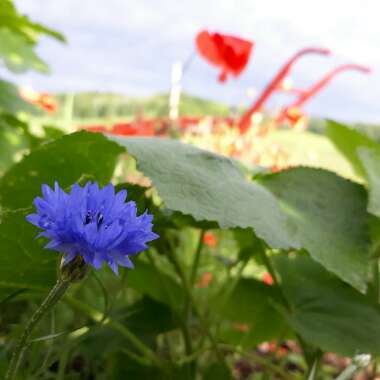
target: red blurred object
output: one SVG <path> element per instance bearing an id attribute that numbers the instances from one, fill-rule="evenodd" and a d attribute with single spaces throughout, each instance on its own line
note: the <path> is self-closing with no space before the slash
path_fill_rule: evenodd
<path id="1" fill-rule="evenodd" d="M 217 237 L 211 232 L 206 232 L 204 235 L 203 239 L 203 243 L 209 247 L 211 248 L 215 248 L 217 245 Z"/>
<path id="2" fill-rule="evenodd" d="M 286 62 L 264 90 L 259 97 L 248 111 L 244 114 L 240 120 L 239 125 L 240 132 L 243 134 L 248 130 L 251 124 L 251 118 L 255 113 L 259 112 L 265 103 L 269 98 L 277 89 L 281 87 L 281 84 L 285 78 L 289 73 L 296 62 L 303 56 L 308 54 L 312 54 L 329 55 L 330 53 L 329 49 L 317 48 L 306 48 L 299 51 Z"/>
<path id="3" fill-rule="evenodd" d="M 37 106 L 50 113 L 56 112 L 58 108 L 55 98 L 51 95 L 46 93 L 39 93 L 28 87 L 20 87 L 19 90 L 20 97 L 27 102 L 36 106 Z"/>
<path id="4" fill-rule="evenodd" d="M 268 285 L 273 285 L 273 279 L 271 275 L 269 275 L 271 274 L 267 272 L 263 274 L 262 279 L 263 282 Z"/>
<path id="5" fill-rule="evenodd" d="M 213 278 L 213 276 L 212 272 L 206 271 L 208 272 L 204 272 L 199 280 L 196 284 L 196 287 L 199 288 L 205 288 L 209 287 L 210 284 Z"/>
<path id="6" fill-rule="evenodd" d="M 198 117 L 194 116 L 195 117 L 187 116 L 183 116 L 178 119 L 178 123 L 181 130 L 185 130 L 189 127 L 194 126 L 199 124 L 202 119 L 202 117 Z"/>
<path id="7" fill-rule="evenodd" d="M 155 134 L 154 124 L 154 120 L 147 120 L 141 119 L 143 120 L 136 120 L 132 122 L 126 123 L 122 123 L 114 124 L 110 132 L 111 134 L 127 136 L 154 136 Z"/>
<path id="8" fill-rule="evenodd" d="M 233 36 L 216 33 L 210 33 L 207 31 L 200 31 L 196 37 L 196 43 L 197 49 L 201 56 L 213 65 L 221 68 L 221 72 L 218 78 L 220 82 L 225 82 L 229 74 L 231 74 L 236 77 L 242 72 L 248 63 L 254 43 L 250 41 Z"/>
<path id="9" fill-rule="evenodd" d="M 307 121 L 308 119 L 307 115 L 303 112 L 301 110 L 299 107 L 292 105 L 287 107 L 281 112 L 281 113 L 279 117 L 276 122 L 280 123 L 286 120 L 290 125 L 293 128 L 301 127 L 306 128 Z"/>
<path id="10" fill-rule="evenodd" d="M 308 101 L 327 86 L 335 76 L 342 72 L 352 70 L 361 72 L 365 74 L 371 73 L 371 69 L 365 66 L 354 64 L 346 64 L 337 67 L 330 72 L 324 77 L 313 85 L 306 91 L 302 92 L 295 102 L 285 108 L 284 109 L 277 120 L 277 122 L 281 123 L 285 120 L 289 120 L 289 114 L 295 109 L 299 109 Z"/>

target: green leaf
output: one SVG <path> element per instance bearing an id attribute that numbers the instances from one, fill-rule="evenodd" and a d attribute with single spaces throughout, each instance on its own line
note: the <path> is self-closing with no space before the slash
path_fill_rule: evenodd
<path id="1" fill-rule="evenodd" d="M 365 178 L 366 174 L 362 162 L 358 156 L 357 149 L 362 146 L 369 147 L 377 147 L 378 145 L 376 142 L 365 135 L 345 125 L 338 123 L 334 121 L 327 121 L 326 133 L 327 135 L 336 147 L 345 157 L 351 164 L 355 173 L 359 176 Z"/>
<path id="2" fill-rule="evenodd" d="M 35 227 L 25 221 L 25 217 L 29 211 L 24 211 L 10 212 L 1 218 L 0 229 L 0 294 L 3 296 L 20 289 L 43 290 L 53 285 L 56 279 L 56 273 L 59 257 L 58 253 L 42 249 L 45 243 L 41 239 L 35 240 L 37 232 Z"/>
<path id="3" fill-rule="evenodd" d="M 291 308 L 287 316 L 290 325 L 308 342 L 320 348 L 324 351 L 331 351 L 347 356 L 352 356 L 358 353 L 371 353 L 377 356 L 380 352 L 380 309 L 379 305 L 372 304 L 365 296 L 341 281 L 335 276 L 327 271 L 320 265 L 307 257 L 288 258 L 279 256 L 275 261 L 275 265 L 279 273 L 282 288 Z"/>
<path id="4" fill-rule="evenodd" d="M 4 80 L 0 80 L 0 112 L 6 112 L 14 114 L 21 111 L 31 111 L 34 107 L 27 103 L 21 98 L 19 94 L 18 89 L 15 85 L 10 82 Z"/>
<path id="5" fill-rule="evenodd" d="M 30 21 L 28 17 L 19 13 L 11 0 L 2 0 L 0 11 L 0 25 L 5 28 L 9 29 L 13 33 L 17 34 L 25 38 L 34 43 L 39 35 L 44 34 L 54 38 L 62 42 L 66 41 L 65 40 L 64 36 L 58 32 L 44 26 L 38 23 L 34 23 Z"/>
<path id="6" fill-rule="evenodd" d="M 156 351 L 157 347 L 157 335 L 174 330 L 179 327 L 170 307 L 163 303 L 155 301 L 148 297 L 144 297 L 133 304 L 126 306 L 125 302 L 120 305 L 124 305 L 112 313 L 111 318 L 118 321 L 124 325 L 137 336 L 147 345 Z M 86 343 L 83 348 L 91 361 L 102 360 L 108 353 L 122 348 L 126 348 L 131 351 L 135 352 L 135 348 L 117 331 L 104 328 L 95 332 L 86 339 Z"/>
<path id="7" fill-rule="evenodd" d="M 11 208 L 29 207 L 36 195 L 40 195 L 42 183 L 53 185 L 54 181 L 58 181 L 61 187 L 66 188 L 83 178 L 87 177 L 105 184 L 110 181 L 118 156 L 123 151 L 116 144 L 112 143 L 100 134 L 78 132 L 61 138 L 37 148 L 8 170 L 0 181 L 0 195 L 2 207 Z"/>
<path id="8" fill-rule="evenodd" d="M 286 219 L 274 197 L 264 188 L 245 179 L 243 174 L 236 164 L 226 157 L 202 150 L 193 146 L 183 144 L 177 141 L 155 138 L 132 138 L 108 137 L 112 140 L 127 148 L 128 152 L 136 158 L 138 167 L 142 172 L 152 180 L 165 204 L 170 209 L 191 215 L 197 220 L 217 221 L 221 228 L 241 227 L 245 228 L 250 227 L 254 229 L 257 236 L 263 239 L 270 245 L 277 248 L 287 248 L 293 245 L 290 235 L 290 227 L 287 223 Z"/>
<path id="9" fill-rule="evenodd" d="M 277 197 L 289 219 L 295 226 L 293 239 L 299 242 L 300 246 L 308 250 L 312 258 L 329 270 L 361 291 L 365 290 L 368 276 L 369 256 L 368 217 L 366 210 L 366 193 L 363 187 L 340 177 L 328 171 L 309 168 L 296 168 L 263 178 L 259 181 Z"/>
<path id="10" fill-rule="evenodd" d="M 287 323 L 281 314 L 275 309 L 275 305 L 280 303 L 278 294 L 275 288 L 254 279 L 242 278 L 237 284 L 227 298 L 220 297 L 219 303 L 213 309 L 226 320 L 221 330 L 221 338 L 233 344 L 237 344 L 243 347 L 250 348 L 262 342 L 284 337 L 288 330 Z"/>
<path id="11" fill-rule="evenodd" d="M 358 148 L 358 154 L 364 167 L 365 173 L 366 173 L 369 187 L 368 211 L 375 215 L 380 217 L 380 147 L 379 145 L 375 148 L 368 148 L 362 147 Z"/>
<path id="12" fill-rule="evenodd" d="M 180 308 L 184 303 L 185 297 L 183 289 L 180 286 L 174 279 L 174 278 L 165 273 L 157 267 L 153 267 L 152 265 L 141 260 L 135 260 L 135 264 L 136 270 L 128 271 L 128 286 L 148 296 L 157 301 L 170 305 L 174 308 Z"/>
<path id="13" fill-rule="evenodd" d="M 20 73 L 30 69 L 46 73 L 49 72 L 48 66 L 40 59 L 34 51 L 34 45 L 29 42 L 23 37 L 5 28 L 0 28 L 0 57 L 2 57 L 7 68 L 16 73 Z"/>

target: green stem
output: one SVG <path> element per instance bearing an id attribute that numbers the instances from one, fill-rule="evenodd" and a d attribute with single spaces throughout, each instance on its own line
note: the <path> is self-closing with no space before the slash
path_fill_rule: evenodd
<path id="1" fill-rule="evenodd" d="M 277 275 L 275 271 L 272 263 L 266 252 L 266 251 L 265 247 L 264 249 L 260 250 L 259 251 L 261 257 L 266 268 L 268 272 L 271 276 L 273 280 L 273 284 L 278 290 L 283 304 L 286 309 L 289 310 L 290 308 L 289 304 L 286 298 L 283 293 L 281 286 L 278 280 Z"/>
<path id="2" fill-rule="evenodd" d="M 162 283 L 167 297 L 170 301 L 170 303 L 174 305 L 176 301 L 172 296 L 172 292 L 170 290 L 170 286 L 167 282 L 166 276 L 163 276 L 156 263 L 155 257 L 149 251 L 145 251 L 147 252 L 146 256 L 151 264 L 154 268 L 158 274 Z M 188 356 L 192 351 L 192 344 L 188 327 L 187 320 L 183 321 L 180 317 L 179 319 L 179 325 L 182 333 L 185 345 L 185 351 Z M 190 368 L 190 373 L 192 370 Z M 184 314 L 187 315 L 187 313 Z"/>
<path id="3" fill-rule="evenodd" d="M 19 340 L 13 353 L 9 367 L 6 375 L 5 380 L 13 380 L 16 375 L 24 354 L 28 345 L 28 341 L 34 329 L 41 319 L 58 301 L 63 295 L 67 289 L 71 281 L 59 280 L 51 290 L 45 299 L 31 317 L 28 322 Z"/>
<path id="4" fill-rule="evenodd" d="M 205 230 L 201 230 L 201 231 L 194 259 L 191 272 L 190 279 L 190 286 L 193 287 L 195 282 L 198 268 L 200 257 L 201 252 L 202 250 L 204 237 L 206 232 Z"/>
<path id="5" fill-rule="evenodd" d="M 153 364 L 160 368 L 164 369 L 164 366 L 161 360 L 156 354 L 156 353 L 143 343 L 136 335 L 132 333 L 129 329 L 119 322 L 114 320 L 109 317 L 103 320 L 103 314 L 91 306 L 82 302 L 67 296 L 63 299 L 66 301 L 72 306 L 85 314 L 94 321 L 97 322 L 103 321 L 103 324 L 108 326 L 114 330 L 118 332 L 123 336 L 142 354 Z"/>
<path id="6" fill-rule="evenodd" d="M 380 282 L 379 265 L 378 258 L 376 258 L 372 266 L 373 283 L 374 293 L 374 298 L 376 303 L 380 302 L 379 301 L 380 293 Z"/>
<path id="7" fill-rule="evenodd" d="M 216 340 L 211 331 L 206 320 L 203 317 L 203 316 L 199 310 L 195 301 L 193 297 L 192 290 L 185 274 L 175 254 L 173 249 L 168 249 L 168 256 L 170 262 L 171 262 L 180 278 L 183 284 L 184 289 L 189 302 L 195 314 L 199 320 L 205 333 L 207 336 L 214 350 L 216 355 L 220 361 L 224 362 L 225 359 L 217 344 Z"/>

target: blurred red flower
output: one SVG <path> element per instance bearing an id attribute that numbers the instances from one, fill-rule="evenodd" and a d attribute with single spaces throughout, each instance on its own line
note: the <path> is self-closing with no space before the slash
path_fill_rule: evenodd
<path id="1" fill-rule="evenodd" d="M 271 274 L 267 272 L 262 275 L 262 280 L 265 284 L 269 285 L 273 285 L 273 279 L 271 275 L 269 275 Z"/>
<path id="2" fill-rule="evenodd" d="M 204 235 L 203 239 L 203 243 L 209 247 L 211 248 L 215 248 L 217 244 L 217 237 L 211 232 L 206 232 Z"/>
<path id="3" fill-rule="evenodd" d="M 199 280 L 196 284 L 195 286 L 198 288 L 205 288 L 209 287 L 210 284 L 213 278 L 213 276 L 212 272 L 206 271 L 208 272 L 204 272 Z"/>
<path id="4" fill-rule="evenodd" d="M 37 106 L 50 113 L 56 112 L 58 108 L 55 98 L 51 95 L 46 93 L 39 93 L 28 87 L 20 87 L 19 90 L 20 97 L 27 102 L 36 106 Z"/>
<path id="5" fill-rule="evenodd" d="M 197 49 L 200 55 L 213 65 L 221 68 L 221 72 L 218 78 L 220 82 L 225 82 L 229 73 L 236 77 L 244 70 L 249 60 L 254 43 L 250 41 L 233 36 L 216 33 L 210 33 L 207 31 L 200 31 L 196 37 L 196 43 Z"/>

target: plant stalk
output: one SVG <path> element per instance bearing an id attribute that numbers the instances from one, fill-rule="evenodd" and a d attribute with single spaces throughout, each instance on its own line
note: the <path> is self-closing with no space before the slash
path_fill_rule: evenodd
<path id="1" fill-rule="evenodd" d="M 23 332 L 19 339 L 12 356 L 5 379 L 6 380 L 11 380 L 15 379 L 18 370 L 22 360 L 24 354 L 29 344 L 28 341 L 34 329 L 45 314 L 56 304 L 66 291 L 70 284 L 69 280 L 60 279 L 51 290 L 47 296 L 38 308 L 31 317 L 27 323 Z"/>

